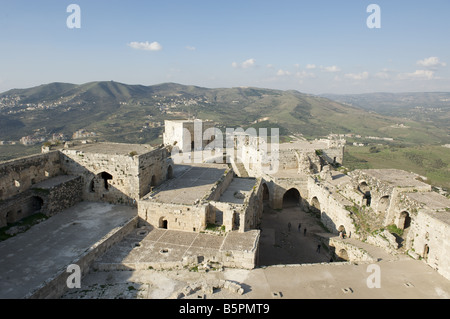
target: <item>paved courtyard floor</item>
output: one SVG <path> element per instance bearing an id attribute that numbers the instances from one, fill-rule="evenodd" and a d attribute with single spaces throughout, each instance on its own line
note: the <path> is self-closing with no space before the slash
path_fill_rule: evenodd
<path id="1" fill-rule="evenodd" d="M 222 271 L 196 272 L 185 269 L 168 271 L 159 270 L 95 271 L 82 278 L 82 288 L 69 291 L 62 297 L 68 299 L 74 298 L 167 299 L 175 298 L 185 287 L 200 282 L 213 282 L 219 280 L 226 280 L 240 284 L 244 291 L 242 295 L 218 288 L 206 293 L 201 291 L 185 297 L 194 299 L 198 298 L 215 299 L 380 299 L 446 299 L 450 298 L 450 282 L 422 261 L 412 259 L 406 255 L 390 256 L 376 247 L 371 247 L 370 254 L 382 258 L 377 264 L 380 276 L 380 288 L 369 288 L 368 281 L 373 273 L 369 263 L 329 262 L 330 256 L 324 249 L 317 253 L 318 234 L 324 231 L 313 216 L 302 211 L 296 206 L 276 211 L 265 208 L 260 244 L 259 267 L 252 270 L 226 269 Z M 357 240 L 352 239 L 352 243 L 358 244 Z M 305 226 L 307 230 L 306 235 L 303 231 Z M 302 228 L 298 231 L 299 222 Z M 287 226 L 290 221 L 291 229 Z"/>
<path id="2" fill-rule="evenodd" d="M 123 225 L 137 215 L 137 209 L 128 206 L 112 205 L 105 203 L 81 202 L 34 226 L 24 233 L 19 234 L 0 243 L 0 298 L 22 298 L 56 273 L 71 263 L 93 245 L 114 229 Z"/>

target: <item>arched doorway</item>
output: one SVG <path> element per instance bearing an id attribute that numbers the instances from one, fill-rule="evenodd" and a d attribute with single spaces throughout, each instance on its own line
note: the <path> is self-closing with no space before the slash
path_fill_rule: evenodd
<path id="1" fill-rule="evenodd" d="M 379 202 L 378 205 L 378 211 L 382 213 L 385 213 L 387 210 L 389 206 L 389 196 L 385 196 L 381 197 Z"/>
<path id="2" fill-rule="evenodd" d="M 152 175 L 150 185 L 151 189 L 152 188 L 156 186 L 156 179 L 155 175 Z"/>
<path id="3" fill-rule="evenodd" d="M 104 187 L 105 190 L 109 190 L 109 184 L 108 180 L 112 180 L 113 178 L 114 177 L 110 174 L 106 172 L 104 172 L 100 173 L 101 180 L 102 179 L 103 179 L 103 183 Z"/>
<path id="4" fill-rule="evenodd" d="M 266 202 L 269 200 L 270 196 L 269 189 L 266 183 L 263 183 L 263 201 Z"/>
<path id="5" fill-rule="evenodd" d="M 367 183 L 365 182 L 361 182 L 358 187 L 359 191 L 363 194 L 363 205 L 365 205 L 368 207 L 370 207 L 371 203 L 371 194 L 370 189 Z"/>
<path id="6" fill-rule="evenodd" d="M 167 171 L 167 179 L 172 179 L 173 177 L 173 170 L 172 165 L 169 165 Z"/>
<path id="7" fill-rule="evenodd" d="M 167 219 L 164 218 L 166 217 L 161 217 L 159 221 L 159 228 L 166 229 L 168 229 L 168 223 Z"/>
<path id="8" fill-rule="evenodd" d="M 427 261 L 429 253 L 429 247 L 426 243 L 424 247 L 423 258 L 426 262 Z"/>
<path id="9" fill-rule="evenodd" d="M 313 197 L 311 201 L 310 210 L 312 212 L 320 218 L 321 214 L 321 210 L 320 203 L 317 197 Z"/>
<path id="10" fill-rule="evenodd" d="M 409 228 L 411 223 L 411 220 L 409 212 L 405 211 L 403 211 L 400 215 L 398 225 L 397 227 L 401 229 L 405 230 Z"/>
<path id="11" fill-rule="evenodd" d="M 340 259 L 347 261 L 349 260 L 348 254 L 346 250 L 344 249 L 340 249 L 337 255 Z"/>
<path id="12" fill-rule="evenodd" d="M 33 196 L 31 202 L 31 212 L 34 213 L 32 214 L 41 212 L 41 210 L 43 206 L 44 202 L 42 198 L 37 196 Z"/>
<path id="13" fill-rule="evenodd" d="M 300 202 L 301 197 L 299 192 L 297 189 L 293 188 L 290 188 L 283 196 L 283 208 L 292 207 L 297 206 Z"/>

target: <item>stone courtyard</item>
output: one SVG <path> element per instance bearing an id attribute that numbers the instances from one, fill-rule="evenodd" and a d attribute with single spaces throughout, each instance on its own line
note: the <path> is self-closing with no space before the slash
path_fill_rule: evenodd
<path id="1" fill-rule="evenodd" d="M 379 247 L 361 244 L 356 239 L 336 239 L 367 249 L 374 262 L 329 262 L 330 253 L 322 248 L 319 254 L 316 250 L 320 241 L 317 236 L 325 235 L 316 218 L 294 206 L 277 211 L 269 209 L 264 213 L 260 244 L 259 265 L 256 269 L 213 268 L 205 263 L 206 267 L 169 269 L 147 269 L 146 258 L 130 252 L 134 242 L 139 239 L 139 235 L 132 235 L 98 260 L 94 270 L 83 279 L 81 288 L 68 291 L 62 298 L 67 299 L 89 299 L 93 298 L 120 299 L 281 299 L 450 299 L 450 283 L 424 263 L 404 255 L 392 256 Z M 381 272 L 381 288 L 369 288 L 366 282 L 369 275 L 366 268 L 373 263 L 379 265 Z M 193 244 L 192 238 L 186 241 L 188 234 L 173 232 L 173 240 L 184 242 L 188 245 Z M 169 261 L 157 250 L 169 244 L 165 243 L 155 248 L 151 260 Z M 120 270 L 114 262 L 123 262 L 124 266 L 136 259 L 145 267 L 125 267 Z M 155 237 L 161 237 L 169 231 L 164 230 L 155 232 Z M 297 230 L 298 222 L 302 223 L 301 232 Z M 292 225 L 291 231 L 286 227 L 289 221 Z M 303 227 L 307 227 L 306 237 L 303 232 Z M 122 253 L 118 255 L 118 249 L 122 249 Z"/>
<path id="2" fill-rule="evenodd" d="M 201 155 L 203 144 L 195 143 L 192 134 L 202 132 L 213 124 L 199 121 L 169 121 L 168 143 L 159 146 L 107 143 L 68 143 L 58 150 L 43 149 L 41 154 L 0 163 L 0 228 L 13 237 L 0 242 L 0 298 L 193 298 L 448 298 L 450 281 L 450 199 L 436 192 L 416 174 L 392 169 L 340 171 L 345 142 L 333 136 L 315 141 L 299 140 L 280 146 L 278 171 L 272 171 L 274 162 L 267 163 L 266 142 L 243 132 L 233 137 L 236 154 L 230 157 L 221 151 L 214 155 L 217 162 L 175 164 L 171 151 L 179 144 L 189 159 Z M 67 285 L 67 265 L 80 266 L 83 287 L 71 289 Z M 368 265 L 378 265 L 381 271 L 381 288 L 368 288 Z M 46 219 L 23 233 L 12 232 L 25 218 L 44 215 Z"/>

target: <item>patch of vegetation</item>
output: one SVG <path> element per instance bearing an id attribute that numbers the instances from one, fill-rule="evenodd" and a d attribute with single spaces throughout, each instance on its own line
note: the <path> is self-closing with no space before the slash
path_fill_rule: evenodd
<path id="1" fill-rule="evenodd" d="M 50 190 L 49 189 L 39 188 L 32 188 L 33 191 L 40 194 L 44 195 L 48 195 L 50 192 Z"/>
<path id="2" fill-rule="evenodd" d="M 30 228 L 34 225 L 37 224 L 42 221 L 47 219 L 49 218 L 45 215 L 41 213 L 37 213 L 26 217 L 19 221 L 8 225 L 2 228 L 0 228 L 0 241 L 2 241 L 14 236 L 7 233 L 7 231 L 13 227 L 19 227 L 21 231 L 17 232 L 20 233 L 24 232 Z"/>
<path id="3" fill-rule="evenodd" d="M 402 236 L 403 234 L 403 229 L 398 228 L 396 225 L 393 224 L 386 227 L 386 229 L 391 233 L 399 235 L 397 236 Z"/>

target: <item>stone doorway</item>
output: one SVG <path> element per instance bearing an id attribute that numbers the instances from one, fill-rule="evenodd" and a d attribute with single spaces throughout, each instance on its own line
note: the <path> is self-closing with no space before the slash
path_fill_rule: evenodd
<path id="1" fill-rule="evenodd" d="M 403 211 L 400 215 L 398 224 L 398 228 L 405 230 L 406 230 L 410 227 L 411 221 L 410 215 L 409 212 L 405 211 Z"/>
<path id="2" fill-rule="evenodd" d="M 285 193 L 283 196 L 283 209 L 286 208 L 292 207 L 299 206 L 301 197 L 299 192 L 297 189 L 293 188 L 292 188 L 285 192 Z"/>

